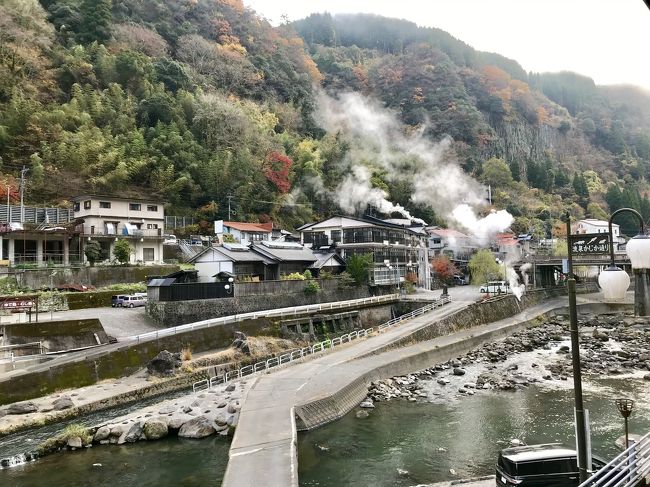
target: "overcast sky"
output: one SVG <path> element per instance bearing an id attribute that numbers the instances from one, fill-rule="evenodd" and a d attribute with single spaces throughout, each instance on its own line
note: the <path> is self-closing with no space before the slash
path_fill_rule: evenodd
<path id="1" fill-rule="evenodd" d="M 277 26 L 284 13 L 291 20 L 297 20 L 315 12 L 346 13 L 363 12 L 410 20 L 421 26 L 438 27 L 479 50 L 495 52 L 518 61 L 525 70 L 537 72 L 569 70 L 591 77 L 598 84 L 631 83 L 650 89 L 650 11 L 641 0 L 243 0 L 245 4 Z"/>

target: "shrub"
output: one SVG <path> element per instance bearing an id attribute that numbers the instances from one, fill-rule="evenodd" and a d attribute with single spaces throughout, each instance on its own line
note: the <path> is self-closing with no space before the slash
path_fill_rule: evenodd
<path id="1" fill-rule="evenodd" d="M 286 275 L 281 275 L 280 278 L 282 280 L 306 280 L 306 277 L 302 274 L 297 272 Z"/>
<path id="2" fill-rule="evenodd" d="M 318 283 L 318 282 L 311 280 L 312 281 L 308 281 L 306 285 L 305 284 L 304 293 L 309 295 L 318 293 L 321 289 Z"/>
<path id="3" fill-rule="evenodd" d="M 304 278 L 308 280 L 311 279 L 312 279 L 312 275 L 309 269 L 306 269 L 303 274 Z"/>
<path id="4" fill-rule="evenodd" d="M 115 242 L 113 252 L 114 257 L 122 264 L 127 264 L 130 260 L 130 258 L 132 251 L 130 244 L 124 239 L 120 239 Z"/>
<path id="5" fill-rule="evenodd" d="M 190 347 L 189 346 L 185 346 L 181 351 L 181 359 L 184 361 L 190 361 L 192 358 L 192 351 Z"/>

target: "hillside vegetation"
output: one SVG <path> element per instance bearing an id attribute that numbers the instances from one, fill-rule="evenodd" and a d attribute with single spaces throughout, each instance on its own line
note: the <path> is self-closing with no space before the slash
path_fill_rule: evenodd
<path id="1" fill-rule="evenodd" d="M 344 175 L 340 170 L 351 146 L 337 131 L 326 132 L 317 125 L 319 86 L 332 95 L 351 90 L 376 99 L 396 113 L 408 131 L 420 131 L 433 142 L 448 137 L 464 170 L 492 188 L 494 206 L 508 209 L 516 218 L 513 230 L 543 235 L 553 231 L 562 212 L 568 210 L 575 217 L 600 217 L 622 205 L 634 206 L 650 217 L 646 178 L 650 165 L 650 95 L 634 87 L 598 87 L 590 79 L 573 73 L 527 74 L 517 63 L 497 54 L 479 52 L 439 29 L 421 28 L 408 22 L 367 15 L 343 16 L 317 15 L 276 29 L 235 0 L 6 0 L 0 4 L 0 190 L 15 198 L 20 168 L 28 167 L 26 199 L 31 204 L 65 204 L 70 197 L 83 192 L 156 197 L 166 200 L 168 214 L 195 214 L 208 226 L 211 219 L 227 217 L 229 198 L 234 219 L 256 221 L 273 219 L 290 228 L 340 211 L 331 194 Z M 433 223 L 441 219 L 429 209 L 409 202 L 413 187 L 389 179 L 371 160 L 364 161 L 374 187 L 386 191 L 388 198 Z M 320 191 L 313 190 L 314 179 L 323 184 Z"/>

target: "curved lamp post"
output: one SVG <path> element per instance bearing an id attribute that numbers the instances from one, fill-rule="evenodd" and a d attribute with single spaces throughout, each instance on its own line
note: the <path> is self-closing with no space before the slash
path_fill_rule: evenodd
<path id="1" fill-rule="evenodd" d="M 625 422 L 625 446 L 624 450 L 628 449 L 630 445 L 629 444 L 628 418 L 631 414 L 634 406 L 634 400 L 623 398 L 621 399 L 616 399 L 615 401 L 617 408 L 623 417 Z"/>
<path id="2" fill-rule="evenodd" d="M 636 275 L 635 284 L 635 315 L 640 316 L 646 316 L 650 305 L 647 294 L 647 276 L 646 271 L 650 266 L 650 238 L 645 233 L 645 227 L 642 216 L 635 210 L 631 208 L 624 208 L 614 211 L 609 219 L 609 237 L 610 265 L 600 273 L 598 280 L 599 284 L 603 291 L 605 301 L 623 300 L 630 283 L 629 274 L 615 264 L 612 224 L 613 219 L 618 213 L 628 212 L 633 214 L 638 218 L 640 226 L 640 233 L 628 241 L 626 251 Z"/>

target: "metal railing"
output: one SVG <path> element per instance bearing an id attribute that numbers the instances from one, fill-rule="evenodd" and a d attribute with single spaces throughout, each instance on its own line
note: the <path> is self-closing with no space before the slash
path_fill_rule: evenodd
<path id="1" fill-rule="evenodd" d="M 291 350 L 281 355 L 221 374 L 193 383 L 193 392 L 203 390 L 264 371 L 294 362 L 308 356 L 325 351 L 360 338 L 364 338 L 378 333 L 382 333 L 401 322 L 421 315 L 445 304 L 451 302 L 451 296 L 447 295 L 423 307 L 382 324 L 376 327 L 358 330 L 299 349 Z"/>
<path id="2" fill-rule="evenodd" d="M 635 442 L 628 448 L 617 456 L 579 486 L 581 487 L 631 487 L 643 484 L 643 479 L 650 474 L 650 433 L 648 433 L 639 440 Z"/>

